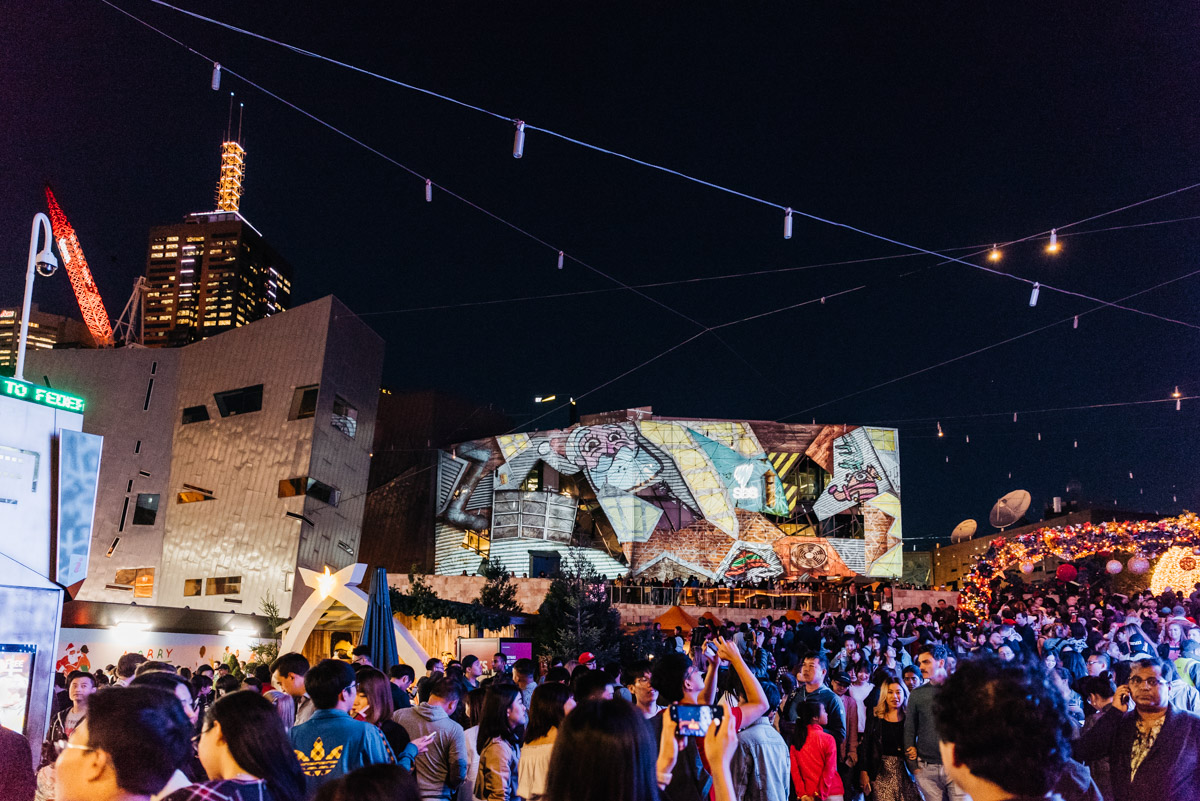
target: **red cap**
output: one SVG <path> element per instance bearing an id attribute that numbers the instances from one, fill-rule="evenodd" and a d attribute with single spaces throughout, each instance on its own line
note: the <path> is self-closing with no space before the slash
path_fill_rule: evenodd
<path id="1" fill-rule="evenodd" d="M 582 665 L 585 665 L 596 660 L 596 656 L 590 652 L 583 652 L 578 656 L 577 662 Z"/>

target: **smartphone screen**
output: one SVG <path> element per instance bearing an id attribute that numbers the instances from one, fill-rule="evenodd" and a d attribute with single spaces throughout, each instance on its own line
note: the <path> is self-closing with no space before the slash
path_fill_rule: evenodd
<path id="1" fill-rule="evenodd" d="M 719 706 L 683 704 L 672 704 L 670 708 L 671 719 L 677 724 L 677 734 L 681 736 L 704 737 L 714 721 L 721 721 L 723 714 L 723 708 Z"/>

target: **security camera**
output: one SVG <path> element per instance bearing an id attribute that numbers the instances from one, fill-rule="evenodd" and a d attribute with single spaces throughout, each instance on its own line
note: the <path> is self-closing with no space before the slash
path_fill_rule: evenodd
<path id="1" fill-rule="evenodd" d="M 48 248 L 37 256 L 36 267 L 37 273 L 43 277 L 50 277 L 55 273 L 59 266 L 57 259 Z"/>

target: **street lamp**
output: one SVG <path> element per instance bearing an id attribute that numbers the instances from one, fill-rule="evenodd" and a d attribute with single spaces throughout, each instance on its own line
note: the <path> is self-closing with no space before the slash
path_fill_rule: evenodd
<path id="1" fill-rule="evenodd" d="M 53 243 L 53 235 L 50 221 L 46 214 L 39 212 L 33 218 L 19 339 L 15 378 L 22 381 L 27 342 L 29 316 L 31 311 L 32 291 L 36 273 L 45 277 L 52 275 L 58 268 L 58 262 L 52 251 Z M 42 250 L 38 251 L 39 227 L 44 234 L 45 244 Z"/>

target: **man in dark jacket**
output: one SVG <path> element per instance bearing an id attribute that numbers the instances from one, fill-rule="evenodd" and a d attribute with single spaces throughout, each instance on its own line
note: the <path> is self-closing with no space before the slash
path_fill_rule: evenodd
<path id="1" fill-rule="evenodd" d="M 0 798 L 18 801 L 30 801 L 34 798 L 35 780 L 32 765 L 32 756 L 29 743 L 21 733 L 0 726 Z"/>
<path id="2" fill-rule="evenodd" d="M 1200 716 L 1172 707 L 1168 701 L 1168 684 L 1161 661 L 1156 657 L 1134 660 L 1128 684 L 1118 688 L 1113 705 L 1121 714 L 1106 715 L 1082 735 L 1075 748 L 1076 758 L 1086 761 L 1108 757 L 1111 768 L 1111 778 L 1116 801 L 1193 801 L 1200 786 Z"/>

